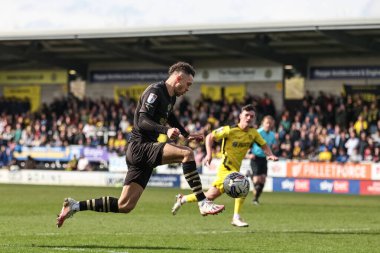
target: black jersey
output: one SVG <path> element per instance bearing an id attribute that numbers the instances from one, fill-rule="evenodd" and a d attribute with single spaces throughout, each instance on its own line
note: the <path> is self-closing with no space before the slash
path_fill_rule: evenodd
<path id="1" fill-rule="evenodd" d="M 176 128 L 178 125 L 173 126 L 170 121 L 171 121 L 174 116 L 172 113 L 174 105 L 176 101 L 176 96 L 170 96 L 164 81 L 163 81 L 149 85 L 141 96 L 138 102 L 134 117 L 134 126 L 132 132 L 130 141 L 149 142 L 156 142 L 160 133 L 166 134 L 168 129 L 169 129 L 166 125 L 169 118 L 169 124 Z M 141 118 L 144 117 L 154 124 L 150 124 L 149 127 L 143 127 L 147 125 L 141 123 L 145 121 Z M 181 132 L 185 130 L 182 128 L 184 127 L 180 128 Z"/>

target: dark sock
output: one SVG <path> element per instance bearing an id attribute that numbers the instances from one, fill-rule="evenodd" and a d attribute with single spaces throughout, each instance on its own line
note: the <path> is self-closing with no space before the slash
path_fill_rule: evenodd
<path id="1" fill-rule="evenodd" d="M 264 186 L 264 184 L 260 183 L 258 183 L 254 185 L 256 194 L 255 193 L 255 198 L 253 199 L 258 200 L 263 190 Z"/>
<path id="2" fill-rule="evenodd" d="M 93 199 L 82 201 L 79 202 L 79 205 L 80 211 L 90 210 L 98 212 L 112 212 L 117 213 L 119 212 L 118 207 L 118 199 L 113 197 L 105 196 L 107 197 L 102 197 L 97 199 Z"/>
<path id="3" fill-rule="evenodd" d="M 195 161 L 190 161 L 182 164 L 184 176 L 189 185 L 196 197 L 198 201 L 201 201 L 206 198 L 204 192 L 203 194 L 202 186 L 199 174 L 197 170 L 196 169 L 196 165 Z"/>

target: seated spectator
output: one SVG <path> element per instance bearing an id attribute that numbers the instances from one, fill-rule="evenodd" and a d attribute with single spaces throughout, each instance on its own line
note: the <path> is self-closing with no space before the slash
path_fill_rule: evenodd
<path id="1" fill-rule="evenodd" d="M 357 148 L 359 144 L 359 140 L 356 136 L 356 135 L 355 131 L 351 130 L 350 131 L 349 136 L 350 136 L 348 140 L 347 140 L 345 144 L 345 149 L 346 147 L 348 156 L 351 156 L 353 153 L 354 149 L 356 149 Z"/>
<path id="2" fill-rule="evenodd" d="M 378 146 L 376 147 L 375 147 L 372 160 L 373 162 L 378 163 L 380 162 L 380 147 Z"/>
<path id="3" fill-rule="evenodd" d="M 301 145 L 300 141 L 295 141 L 294 144 L 292 156 L 292 159 L 295 159 L 300 160 L 301 158 L 301 154 L 302 148 L 301 150 Z"/>
<path id="4" fill-rule="evenodd" d="M 368 146 L 369 147 L 366 147 L 363 153 L 363 161 L 372 162 L 373 158 L 372 152 L 373 153 L 372 149 Z"/>
<path id="5" fill-rule="evenodd" d="M 362 155 L 359 154 L 359 152 L 358 148 L 354 148 L 352 151 L 352 152 L 349 156 L 349 157 L 348 161 L 351 162 L 358 163 L 362 161 Z"/>
<path id="6" fill-rule="evenodd" d="M 10 157 L 7 152 L 6 146 L 1 146 L 0 149 L 0 168 L 3 167 L 8 166 L 10 161 Z"/>
<path id="7" fill-rule="evenodd" d="M 346 153 L 345 149 L 343 148 L 339 148 L 339 150 L 338 154 L 336 158 L 336 162 L 341 163 L 345 163 L 347 162 L 349 157 L 348 156 Z"/>
<path id="8" fill-rule="evenodd" d="M 327 146 L 323 146 L 322 151 L 319 153 L 318 160 L 322 162 L 330 162 L 332 159 L 332 155 L 331 151 L 328 150 Z"/>
<path id="9" fill-rule="evenodd" d="M 355 129 L 357 135 L 359 135 L 362 131 L 366 131 L 368 127 L 368 123 L 367 122 L 364 118 L 362 114 L 360 114 L 357 120 L 354 125 L 354 129 Z"/>

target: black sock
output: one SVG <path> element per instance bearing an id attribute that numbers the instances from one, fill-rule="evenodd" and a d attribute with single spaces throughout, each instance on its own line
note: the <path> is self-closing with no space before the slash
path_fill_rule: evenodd
<path id="1" fill-rule="evenodd" d="M 263 190 L 264 186 L 265 185 L 261 183 L 257 183 L 254 185 L 255 189 L 255 198 L 253 199 L 258 200 Z"/>
<path id="2" fill-rule="evenodd" d="M 82 201 L 79 202 L 79 205 L 80 211 L 89 210 L 95 211 L 98 212 L 112 212 L 117 213 L 119 212 L 118 207 L 118 199 L 113 197 L 105 196 L 107 197 L 102 197 L 97 199 L 93 199 Z"/>
<path id="3" fill-rule="evenodd" d="M 199 174 L 197 170 L 196 169 L 196 165 L 195 161 L 190 161 L 182 164 L 184 176 L 189 185 L 196 197 L 198 201 L 201 201 L 206 198 L 204 192 L 203 194 L 202 186 Z"/>

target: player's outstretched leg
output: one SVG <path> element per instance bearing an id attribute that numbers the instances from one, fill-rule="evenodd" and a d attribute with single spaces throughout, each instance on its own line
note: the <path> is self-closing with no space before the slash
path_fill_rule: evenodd
<path id="1" fill-rule="evenodd" d="M 63 206 L 59 215 L 58 215 L 56 224 L 59 229 L 63 224 L 64 222 L 67 218 L 71 218 L 79 209 L 79 202 L 71 198 L 66 198 L 63 203 Z"/>
<path id="2" fill-rule="evenodd" d="M 89 210 L 99 212 L 109 212 L 118 213 L 119 211 L 118 203 L 118 199 L 113 197 L 105 196 L 107 197 L 103 197 L 95 199 L 91 199 L 83 201 L 77 201 L 71 198 L 66 198 L 63 203 L 63 206 L 60 213 L 57 218 L 56 224 L 59 229 L 62 226 L 65 220 L 72 217 L 76 212 Z"/>

